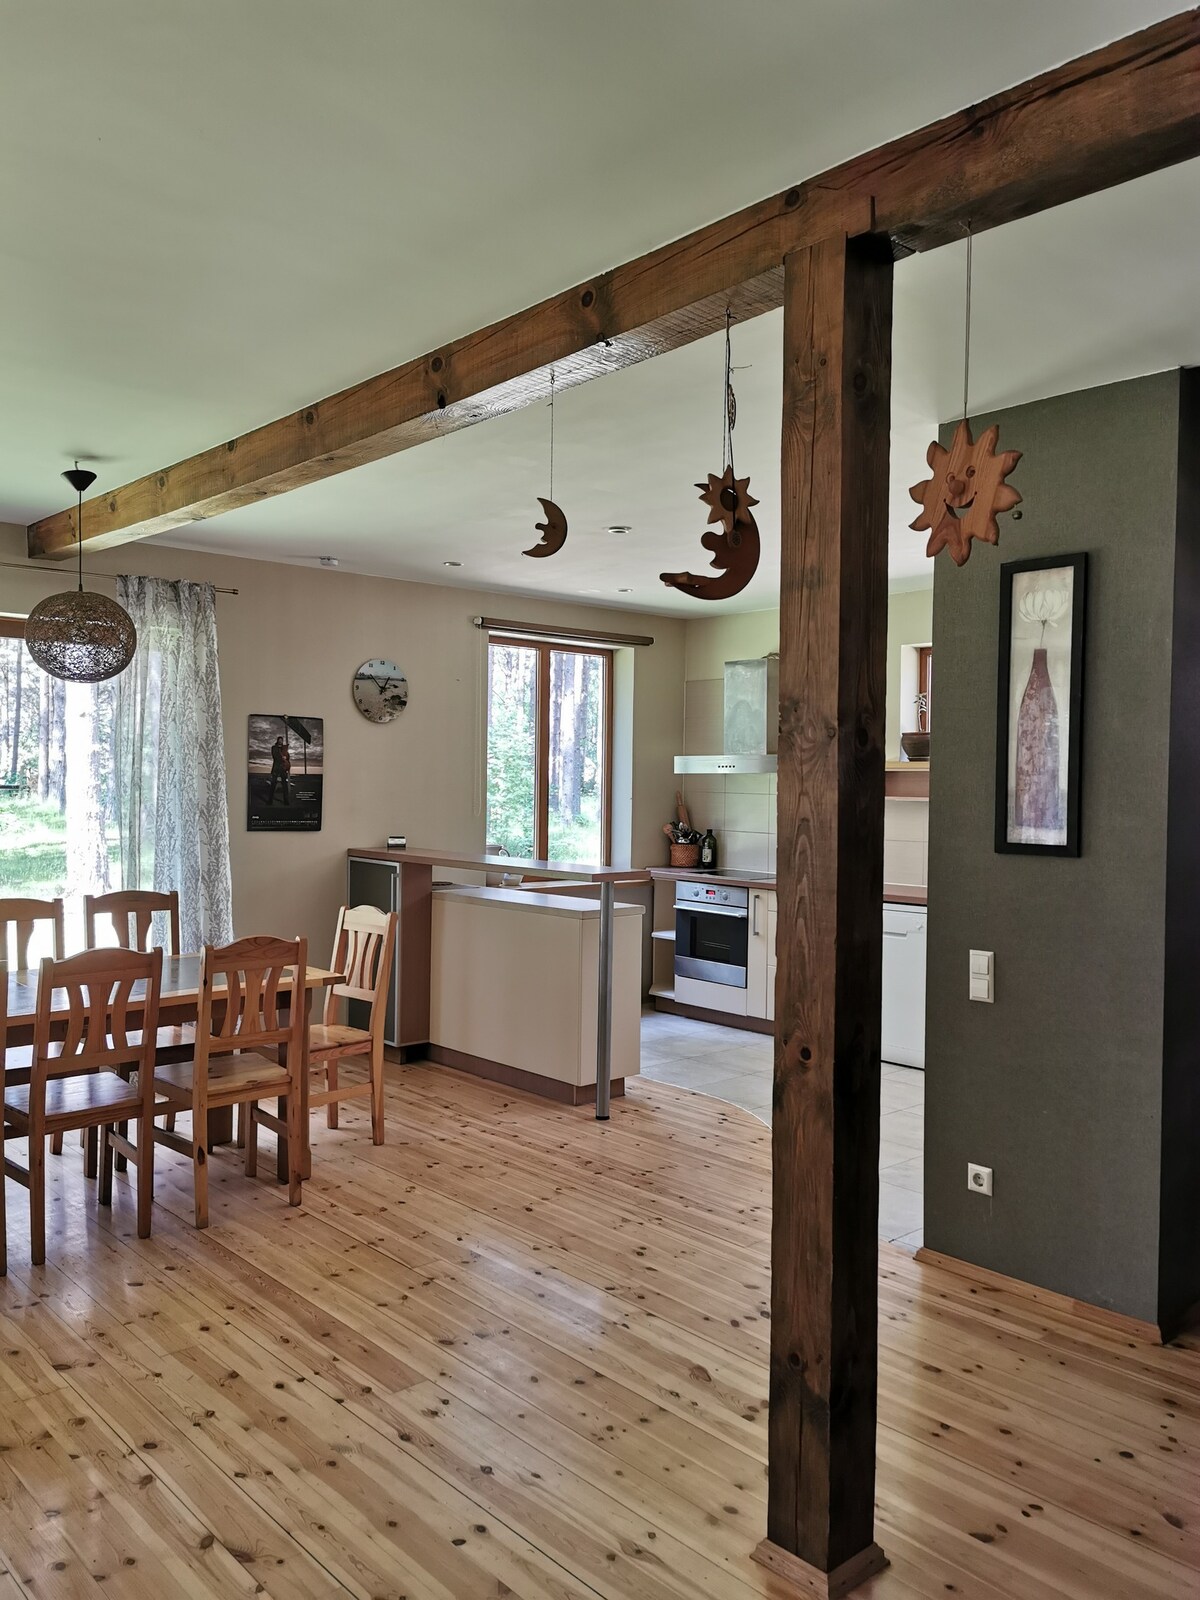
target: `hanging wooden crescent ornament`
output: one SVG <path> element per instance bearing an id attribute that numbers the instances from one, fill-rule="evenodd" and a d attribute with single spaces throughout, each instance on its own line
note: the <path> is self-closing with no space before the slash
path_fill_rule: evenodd
<path id="1" fill-rule="evenodd" d="M 756 571 L 760 556 L 760 535 L 750 508 L 759 503 L 748 491 L 749 477 L 735 480 L 732 465 L 719 477 L 709 473 L 707 483 L 697 483 L 701 501 L 710 507 L 708 522 L 721 524 L 721 531 L 706 532 L 701 538 L 702 545 L 713 553 L 712 567 L 721 572 L 721 576 L 711 577 L 685 572 L 660 574 L 662 583 L 700 599 L 712 601 L 733 597 L 746 587 Z"/>
<path id="2" fill-rule="evenodd" d="M 999 535 L 996 515 L 1008 511 L 1021 502 L 1021 495 L 1004 481 L 1022 457 L 1019 451 L 996 452 L 998 425 L 987 428 L 976 443 L 965 417 L 958 425 L 948 452 L 936 439 L 930 444 L 926 460 L 934 475 L 910 488 L 910 497 L 924 508 L 910 526 L 915 531 L 931 530 L 926 553 L 932 558 L 945 548 L 959 567 L 968 560 L 973 539 L 996 545 Z"/>
<path id="3" fill-rule="evenodd" d="M 523 551 L 524 555 L 536 558 L 548 557 L 559 552 L 566 541 L 568 526 L 565 516 L 560 507 L 550 499 L 538 497 L 546 517 L 545 522 L 535 524 L 535 528 L 544 535 L 538 544 Z"/>

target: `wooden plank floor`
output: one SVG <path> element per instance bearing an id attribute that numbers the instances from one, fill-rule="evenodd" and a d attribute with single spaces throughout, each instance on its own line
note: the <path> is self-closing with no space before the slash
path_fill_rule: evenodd
<path id="1" fill-rule="evenodd" d="M 268 1178 L 247 1183 L 228 1152 L 213 1159 L 212 1228 L 194 1232 L 184 1163 L 164 1152 L 154 1238 L 138 1242 L 128 1188 L 120 1182 L 112 1216 L 99 1217 L 76 1151 L 53 1163 L 49 1266 L 28 1267 L 25 1195 L 10 1184 L 10 1277 L 0 1281 L 0 1598 L 231 1596 L 564 1600 L 747 1600 L 789 1592 L 748 1558 L 764 1528 L 770 1133 L 745 1112 L 664 1084 L 634 1083 L 608 1123 L 427 1066 L 392 1069 L 387 1146 L 372 1148 L 358 1107 L 344 1108 L 342 1130 L 315 1129 L 314 1177 L 297 1212 Z M 937 1271 L 886 1245 L 882 1252 L 879 1537 L 893 1565 L 859 1592 L 873 1600 L 953 1595 L 990 1600 L 1178 1600 L 1200 1593 L 1200 1343 L 1163 1350 Z"/>

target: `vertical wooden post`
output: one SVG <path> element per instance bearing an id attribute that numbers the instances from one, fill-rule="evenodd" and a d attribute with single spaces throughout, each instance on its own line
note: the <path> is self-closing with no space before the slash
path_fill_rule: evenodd
<path id="1" fill-rule="evenodd" d="M 789 256 L 785 263 L 780 714 L 778 773 L 778 952 L 773 1140 L 773 1208 L 768 1533 L 756 1556 L 809 1594 L 840 1596 L 887 1563 L 873 1538 L 877 1380 L 877 1243 L 889 437 L 892 259 L 886 239 L 836 237 Z"/>

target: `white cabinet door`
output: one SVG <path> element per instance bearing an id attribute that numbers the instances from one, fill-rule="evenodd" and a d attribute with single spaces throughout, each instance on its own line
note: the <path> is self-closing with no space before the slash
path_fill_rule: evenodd
<path id="1" fill-rule="evenodd" d="M 768 1019 L 774 1016 L 775 928 L 775 896 L 773 892 L 751 888 L 749 892 L 749 933 L 748 942 L 746 1008 L 747 1015 Z"/>

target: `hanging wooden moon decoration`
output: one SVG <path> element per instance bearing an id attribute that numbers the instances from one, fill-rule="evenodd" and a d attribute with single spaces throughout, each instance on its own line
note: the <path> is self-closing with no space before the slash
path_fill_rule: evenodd
<path id="1" fill-rule="evenodd" d="M 720 477 L 710 474 L 706 483 L 697 483 L 701 501 L 710 507 L 708 522 L 720 524 L 720 531 L 710 531 L 701 536 L 701 544 L 714 554 L 711 565 L 721 576 L 710 577 L 687 572 L 659 574 L 663 583 L 700 599 L 712 601 L 728 598 L 741 592 L 753 577 L 760 559 L 760 535 L 750 508 L 759 503 L 748 491 L 749 477 L 735 480 L 732 467 L 727 467 Z"/>
<path id="2" fill-rule="evenodd" d="M 546 522 L 536 523 L 535 528 L 544 535 L 538 544 L 523 551 L 524 555 L 536 558 L 548 557 L 559 552 L 566 541 L 568 526 L 564 513 L 556 503 L 546 498 L 538 497 L 546 518 Z"/>
<path id="3" fill-rule="evenodd" d="M 945 548 L 959 567 L 968 560 L 973 539 L 996 545 L 999 535 L 996 514 L 1007 512 L 1020 503 L 1022 496 L 1004 481 L 1022 457 L 1019 451 L 996 452 L 999 428 L 996 424 L 986 429 L 977 442 L 973 440 L 966 418 L 958 424 L 949 452 L 936 439 L 930 444 L 926 460 L 934 476 L 911 487 L 910 498 L 922 505 L 922 511 L 910 525 L 914 531 L 931 530 L 926 553 L 932 558 Z"/>

